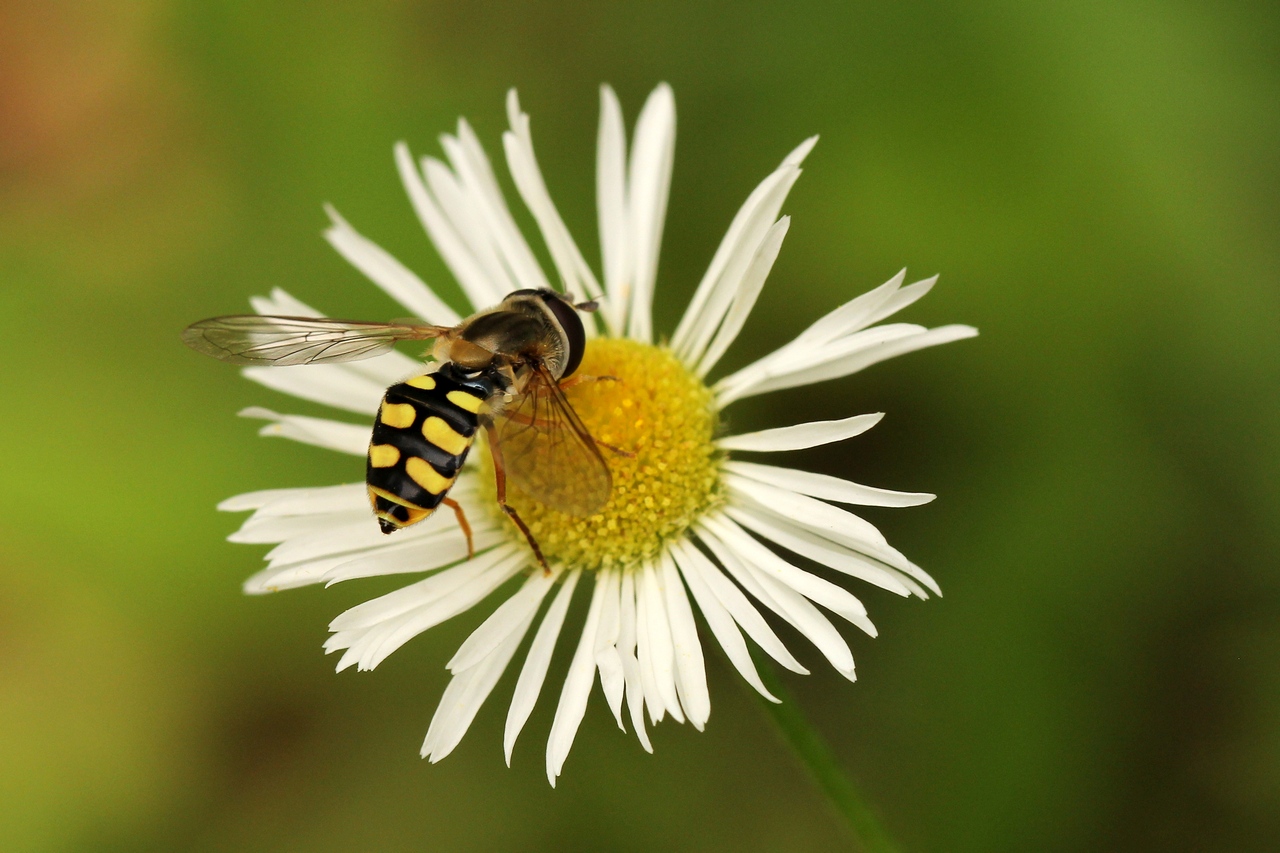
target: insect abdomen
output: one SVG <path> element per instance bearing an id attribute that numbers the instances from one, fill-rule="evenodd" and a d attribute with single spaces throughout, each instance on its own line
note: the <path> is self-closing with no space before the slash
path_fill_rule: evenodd
<path id="1" fill-rule="evenodd" d="M 443 501 L 461 469 L 479 427 L 479 409 L 493 392 L 493 384 L 489 380 L 464 378 L 451 364 L 444 364 L 437 373 L 419 376 L 387 389 L 373 428 L 368 456 L 366 477 L 370 501 L 384 534 L 426 519 Z"/>

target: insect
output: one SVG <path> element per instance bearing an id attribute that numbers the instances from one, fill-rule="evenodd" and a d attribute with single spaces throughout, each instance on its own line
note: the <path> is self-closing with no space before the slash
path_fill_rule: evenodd
<path id="1" fill-rule="evenodd" d="M 512 292 L 502 302 L 451 327 L 408 321 L 377 323 L 306 317 L 237 315 L 205 319 L 184 329 L 182 341 L 197 351 L 232 364 L 279 366 L 349 362 L 390 352 L 397 341 L 434 340 L 431 353 L 438 367 L 387 388 L 373 427 L 366 465 L 367 494 L 381 530 L 388 534 L 426 519 L 443 503 L 453 510 L 472 550 L 471 530 L 462 507 L 447 496 L 480 429 L 485 429 L 494 466 L 497 502 L 526 538 L 543 568 L 548 568 L 538 544 L 514 508 L 507 503 L 507 479 L 545 505 L 581 518 L 602 510 L 612 492 L 611 474 L 599 448 L 563 393 L 576 382 L 612 378 L 575 376 L 587 342 L 579 311 L 595 311 L 595 302 L 576 304 L 556 291 L 527 289 Z"/>

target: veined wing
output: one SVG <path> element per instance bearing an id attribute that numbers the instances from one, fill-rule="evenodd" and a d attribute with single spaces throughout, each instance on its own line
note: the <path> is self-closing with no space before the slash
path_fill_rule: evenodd
<path id="1" fill-rule="evenodd" d="M 586 517 L 603 510 L 613 487 L 609 469 L 595 442 L 557 383 L 544 366 L 538 365 L 525 393 L 505 409 L 497 424 L 497 437 L 507 478 L 520 490 L 552 508 L 577 517 Z"/>
<path id="2" fill-rule="evenodd" d="M 370 358 L 389 352 L 399 340 L 423 340 L 438 337 L 449 331 L 449 327 L 404 322 L 378 323 L 316 318 L 255 315 L 233 315 L 202 320 L 186 328 L 181 335 L 184 343 L 199 352 L 233 364 L 272 366 L 284 366 L 346 362 Z"/>

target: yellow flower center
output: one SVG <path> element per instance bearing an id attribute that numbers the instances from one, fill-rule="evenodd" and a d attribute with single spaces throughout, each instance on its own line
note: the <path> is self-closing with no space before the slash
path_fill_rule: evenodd
<path id="1" fill-rule="evenodd" d="M 599 446 L 613 478 L 611 496 L 602 511 L 590 517 L 575 517 L 550 508 L 508 484 L 508 501 L 528 526 L 548 562 L 572 568 L 594 569 L 634 567 L 659 554 L 665 542 L 682 535 L 698 517 L 720 501 L 717 451 L 712 441 L 717 419 L 713 396 L 708 388 L 667 349 L 624 339 L 597 339 L 590 341 L 578 372 L 586 379 L 567 389 L 565 394 Z M 485 453 L 483 480 L 492 490 L 492 461 Z M 589 377 L 616 377 L 617 381 L 594 380 Z"/>

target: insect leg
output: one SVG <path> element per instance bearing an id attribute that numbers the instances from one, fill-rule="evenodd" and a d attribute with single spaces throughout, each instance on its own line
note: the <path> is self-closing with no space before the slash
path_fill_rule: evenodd
<path id="1" fill-rule="evenodd" d="M 636 453 L 625 450 L 616 446 L 595 439 L 595 443 L 600 447 L 604 448 L 619 456 L 632 459 L 636 457 Z"/>
<path id="2" fill-rule="evenodd" d="M 497 438 L 496 431 L 491 424 L 485 426 L 495 473 L 496 499 L 500 507 L 518 528 L 526 539 L 543 569 L 549 575 L 551 570 L 537 542 L 514 508 L 506 503 L 506 477 L 500 445 Z"/>
<path id="3" fill-rule="evenodd" d="M 557 424 L 549 420 L 538 418 L 532 418 L 517 412 L 507 415 L 507 418 L 512 422 L 528 426 L 532 426 L 542 429 L 553 427 Z"/>
<path id="4" fill-rule="evenodd" d="M 472 529 L 460 504 L 451 498 L 445 497 L 441 502 L 453 510 L 457 519 L 458 523 L 466 538 L 468 550 L 468 560 L 474 557 L 474 549 Z"/>
<path id="5" fill-rule="evenodd" d="M 613 381 L 618 382 L 622 381 L 618 377 L 609 375 L 599 376 L 580 374 L 575 375 L 558 383 L 561 390 L 567 390 L 575 386 L 586 382 L 605 381 Z"/>

